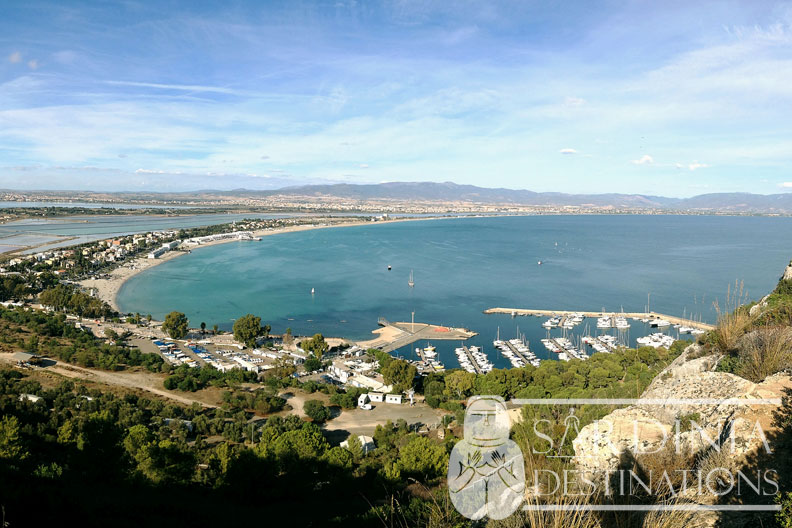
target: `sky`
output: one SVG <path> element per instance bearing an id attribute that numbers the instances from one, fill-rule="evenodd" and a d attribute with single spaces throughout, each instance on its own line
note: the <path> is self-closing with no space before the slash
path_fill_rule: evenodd
<path id="1" fill-rule="evenodd" d="M 462 184 L 574 193 L 624 192 L 681 197 L 712 192 L 778 193 L 792 190 L 792 2 L 560 1 L 370 0 L 210 2 L 206 1 L 73 1 L 3 0 L 0 4 L 0 189 L 140 190 L 261 189 L 316 183 L 375 183 L 389 181 L 451 181 Z"/>

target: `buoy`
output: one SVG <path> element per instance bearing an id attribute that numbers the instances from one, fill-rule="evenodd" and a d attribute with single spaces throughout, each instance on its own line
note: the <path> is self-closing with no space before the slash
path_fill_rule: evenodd
<path id="1" fill-rule="evenodd" d="M 313 287 L 311 290 L 311 294 L 313 295 L 315 293 L 315 289 Z"/>
<path id="2" fill-rule="evenodd" d="M 542 261 L 540 261 L 542 260 L 538 261 L 538 265 L 542 265 Z"/>
<path id="3" fill-rule="evenodd" d="M 388 265 L 387 268 L 389 271 L 392 269 L 391 265 Z"/>

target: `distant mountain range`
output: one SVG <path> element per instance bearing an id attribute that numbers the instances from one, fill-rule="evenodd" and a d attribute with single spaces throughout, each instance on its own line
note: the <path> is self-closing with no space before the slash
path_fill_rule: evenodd
<path id="1" fill-rule="evenodd" d="M 240 189 L 227 191 L 209 190 L 178 192 L 130 192 L 106 193 L 55 191 L 43 191 L 32 193 L 37 196 L 46 195 L 51 199 L 89 197 L 94 201 L 107 200 L 183 201 L 201 200 L 210 201 L 225 198 L 266 198 L 274 195 L 299 197 L 338 198 L 363 201 L 382 200 L 425 202 L 468 202 L 482 204 L 525 206 L 570 206 L 624 209 L 696 211 L 707 212 L 764 213 L 792 214 L 792 193 L 765 195 L 746 193 L 710 193 L 687 198 L 672 198 L 652 195 L 611 193 L 601 194 L 572 194 L 500 188 L 487 188 L 470 185 L 461 185 L 450 182 L 441 183 L 429 182 L 392 182 L 377 184 L 329 184 L 294 186 L 271 190 L 254 190 Z"/>
<path id="2" fill-rule="evenodd" d="M 610 193 L 602 194 L 571 194 L 499 188 L 487 188 L 452 183 L 416 182 L 393 182 L 378 184 L 339 184 L 296 186 L 269 191 L 253 191 L 241 190 L 212 193 L 218 195 L 257 196 L 285 195 L 345 198 L 359 200 L 375 200 L 379 199 L 398 200 L 459 202 L 463 201 L 479 203 L 548 206 L 582 206 L 656 209 L 780 213 L 792 212 L 792 193 L 765 195 L 746 193 L 709 193 L 687 198 L 673 198 L 651 195 Z"/>

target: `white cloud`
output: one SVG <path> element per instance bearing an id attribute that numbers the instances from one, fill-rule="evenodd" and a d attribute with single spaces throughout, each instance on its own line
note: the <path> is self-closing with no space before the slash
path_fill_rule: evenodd
<path id="1" fill-rule="evenodd" d="M 792 188 L 792 182 L 782 182 L 777 185 L 782 188 Z"/>
<path id="2" fill-rule="evenodd" d="M 110 85 L 160 89 L 169 90 L 195 92 L 204 92 L 224 94 L 235 95 L 253 95 L 253 92 L 241 91 L 228 88 L 215 86 L 195 85 L 168 84 L 144 82 L 122 81 L 108 80 L 103 83 Z"/>
<path id="3" fill-rule="evenodd" d="M 364 163 L 360 164 L 359 163 L 359 168 L 364 169 L 370 168 L 369 167 L 369 165 Z"/>
<path id="4" fill-rule="evenodd" d="M 645 154 L 640 158 L 636 160 L 632 160 L 632 163 L 638 165 L 651 164 L 655 163 L 651 155 Z"/>
<path id="5" fill-rule="evenodd" d="M 694 171 L 700 168 L 707 168 L 711 165 L 703 163 L 699 163 L 697 160 L 692 163 L 686 164 L 676 162 L 674 166 L 678 169 L 682 169 L 686 168 L 691 171 Z"/>
<path id="6" fill-rule="evenodd" d="M 586 100 L 582 98 L 574 97 L 569 96 L 571 97 L 566 97 L 564 105 L 568 106 L 573 107 L 581 106 L 585 104 Z"/>
<path id="7" fill-rule="evenodd" d="M 16 52 L 11 53 L 8 58 L 9 62 L 14 63 L 19 63 L 21 60 L 21 53 L 18 51 L 14 51 Z"/>
<path id="8" fill-rule="evenodd" d="M 28 61 L 28 67 L 33 70 L 35 70 L 38 68 L 39 64 L 38 65 L 38 60 L 34 59 Z"/>
<path id="9" fill-rule="evenodd" d="M 564 155 L 573 155 L 578 154 L 578 150 L 571 148 L 564 148 L 559 151 L 559 152 Z"/>

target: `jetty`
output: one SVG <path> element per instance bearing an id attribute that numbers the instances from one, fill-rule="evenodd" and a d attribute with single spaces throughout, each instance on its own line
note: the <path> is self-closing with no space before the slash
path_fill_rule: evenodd
<path id="1" fill-rule="evenodd" d="M 476 374 L 481 374 L 482 372 L 481 368 L 466 345 L 462 345 L 463 350 L 471 364 Z"/>
<path id="2" fill-rule="evenodd" d="M 473 337 L 478 334 L 467 329 L 415 322 L 390 322 L 383 318 L 379 318 L 378 323 L 381 328 L 373 331 L 378 337 L 370 340 L 358 342 L 357 345 L 366 348 L 376 348 L 385 352 L 389 352 L 408 345 L 420 340 L 434 341 L 439 340 L 452 340 L 463 341 Z"/>
<path id="3" fill-rule="evenodd" d="M 631 312 L 575 311 L 536 309 L 528 309 L 496 307 L 487 309 L 482 313 L 489 314 L 501 314 L 527 316 L 567 317 L 576 314 L 581 314 L 585 317 L 590 318 L 621 316 L 632 318 L 656 320 L 665 320 L 672 324 L 677 324 L 708 331 L 712 330 L 716 327 L 710 324 L 655 312 Z"/>
<path id="4" fill-rule="evenodd" d="M 518 358 L 525 362 L 526 366 L 530 364 L 530 360 L 526 357 L 518 350 L 516 346 L 512 344 L 509 340 L 503 340 L 502 342 L 506 345 L 509 350 Z"/>

